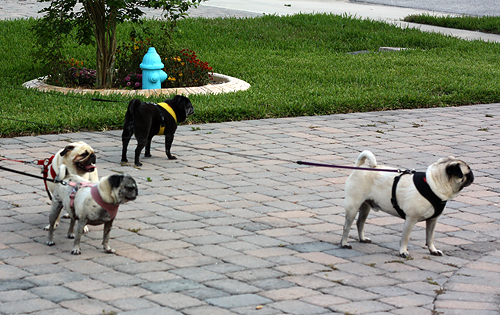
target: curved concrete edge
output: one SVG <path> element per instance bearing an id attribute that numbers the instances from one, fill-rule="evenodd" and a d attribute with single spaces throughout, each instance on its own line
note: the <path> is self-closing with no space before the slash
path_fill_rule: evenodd
<path id="1" fill-rule="evenodd" d="M 500 43 L 500 35 L 479 32 L 459 29 L 448 28 L 430 25 L 401 21 L 390 21 L 386 23 L 395 25 L 403 29 L 410 28 L 418 29 L 424 32 L 430 32 L 439 33 L 443 35 L 455 37 L 460 39 L 469 40 L 479 40 L 489 42 L 493 42 Z"/>
<path id="2" fill-rule="evenodd" d="M 57 91 L 65 94 L 69 93 L 82 94 L 91 94 L 98 93 L 103 95 L 118 94 L 132 96 L 144 96 L 148 97 L 152 96 L 169 95 L 186 95 L 184 96 L 199 94 L 219 94 L 246 90 L 250 88 L 250 84 L 242 80 L 230 76 L 214 73 L 212 79 L 216 83 L 197 87 L 169 88 L 161 89 L 139 90 L 102 89 L 88 89 L 70 88 L 54 86 L 45 83 L 43 78 L 36 79 L 23 83 L 22 87 L 35 89 L 46 92 L 51 91 Z"/>

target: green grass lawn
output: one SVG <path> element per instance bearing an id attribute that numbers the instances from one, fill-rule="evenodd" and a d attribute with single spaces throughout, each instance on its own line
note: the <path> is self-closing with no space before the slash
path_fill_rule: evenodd
<path id="1" fill-rule="evenodd" d="M 248 81 L 252 87 L 246 91 L 217 95 L 194 95 L 190 97 L 196 112 L 187 122 L 192 123 L 216 122 L 277 117 L 285 117 L 385 110 L 392 109 L 466 105 L 470 104 L 500 102 L 500 44 L 465 41 L 437 34 L 423 33 L 414 29 L 403 29 L 379 22 L 325 14 L 317 15 L 271 16 L 243 19 L 228 18 L 224 19 L 186 19 L 180 22 L 176 42 L 179 47 L 192 49 L 217 72 Z M 121 129 L 129 98 L 117 95 L 102 97 L 122 101 L 118 103 L 91 102 L 88 96 L 77 98 L 20 89 L 22 83 L 43 75 L 32 54 L 32 36 L 28 29 L 33 20 L 0 21 L 0 42 L 3 48 L 0 52 L 0 137 L 83 130 Z M 68 50 L 68 56 L 83 60 L 92 67 L 93 48 L 77 46 Z M 406 47 L 408 51 L 376 53 L 380 46 Z M 369 54 L 352 55 L 347 52 L 370 50 Z M 32 121 L 40 124 L 25 123 L 8 119 Z M 126 32 L 122 29 L 120 37 L 125 38 Z M 147 101 L 161 101 L 159 97 Z"/>

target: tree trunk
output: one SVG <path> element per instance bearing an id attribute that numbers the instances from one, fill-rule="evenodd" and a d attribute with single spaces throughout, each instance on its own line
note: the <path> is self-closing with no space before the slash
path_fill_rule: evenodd
<path id="1" fill-rule="evenodd" d="M 96 42 L 96 53 L 97 73 L 96 84 L 98 88 L 110 88 L 113 82 L 113 78 L 115 62 L 116 44 L 116 8 L 109 8 L 109 12 L 106 12 L 106 0 L 87 0 L 83 2 L 85 10 L 89 17 L 90 22 L 93 28 Z"/>

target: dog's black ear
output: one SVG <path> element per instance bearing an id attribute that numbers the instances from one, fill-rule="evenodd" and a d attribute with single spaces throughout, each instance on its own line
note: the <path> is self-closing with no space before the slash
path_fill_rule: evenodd
<path id="1" fill-rule="evenodd" d="M 69 146 L 66 146 L 63 150 L 60 155 L 63 156 L 69 152 L 75 149 L 75 146 L 71 145 L 67 145 Z"/>
<path id="2" fill-rule="evenodd" d="M 464 176 L 459 163 L 455 163 L 447 166 L 446 171 L 449 177 L 454 176 L 461 178 Z"/>
<path id="3" fill-rule="evenodd" d="M 109 179 L 109 181 L 112 187 L 117 188 L 119 187 L 123 179 L 123 176 L 121 175 L 111 175 Z"/>

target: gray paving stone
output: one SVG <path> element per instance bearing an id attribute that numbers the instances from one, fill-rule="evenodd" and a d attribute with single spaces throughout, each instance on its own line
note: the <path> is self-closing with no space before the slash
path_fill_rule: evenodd
<path id="1" fill-rule="evenodd" d="M 57 303 L 68 300 L 80 299 L 85 297 L 84 295 L 73 291 L 61 286 L 47 286 L 45 287 L 37 287 L 30 290 L 33 293 L 45 300 L 48 300 Z"/>
<path id="2" fill-rule="evenodd" d="M 217 298 L 226 296 L 230 296 L 230 294 L 223 291 L 212 288 L 204 287 L 202 288 L 183 291 L 183 294 L 187 295 L 200 300 L 206 300 L 212 298 Z"/>
<path id="3" fill-rule="evenodd" d="M 0 292 L 6 291 L 17 290 L 25 290 L 33 287 L 36 285 L 31 282 L 23 279 L 24 280 L 15 279 L 17 280 L 13 280 L 1 281 L 0 284 Z"/>
<path id="4" fill-rule="evenodd" d="M 221 280 L 209 281 L 204 283 L 204 285 L 226 292 L 230 294 L 241 294 L 256 293 L 262 290 L 257 287 L 248 284 L 240 281 L 229 279 L 223 279 Z"/>
<path id="5" fill-rule="evenodd" d="M 300 252 L 304 253 L 322 251 L 320 252 L 331 250 L 338 247 L 338 245 L 334 245 L 329 243 L 323 242 L 315 242 L 313 243 L 299 244 L 287 246 L 287 248 Z"/>
<path id="6" fill-rule="evenodd" d="M 257 305 L 266 304 L 272 302 L 272 301 L 266 298 L 253 294 L 240 294 L 234 295 L 228 297 L 224 297 L 208 299 L 205 301 L 211 304 L 219 307 L 228 308 L 233 308 L 254 305 L 259 306 Z"/>
<path id="7" fill-rule="evenodd" d="M 125 298 L 127 299 L 122 299 L 111 301 L 109 303 L 117 308 L 118 308 L 124 311 L 131 311 L 159 307 L 159 305 L 155 303 L 144 298 Z"/>
<path id="8" fill-rule="evenodd" d="M 63 308 L 55 308 L 57 309 L 52 309 L 44 310 L 36 312 L 30 313 L 30 315 L 78 315 L 81 313 L 76 312 Z"/>
<path id="9" fill-rule="evenodd" d="M 5 302 L 18 301 L 33 299 L 37 298 L 37 295 L 34 294 L 23 290 L 9 290 L 11 291 L 6 291 L 0 292 L 0 302 L 5 303 Z"/>
<path id="10" fill-rule="evenodd" d="M 156 261 L 148 262 L 143 262 L 137 263 L 131 259 L 132 263 L 121 264 L 113 267 L 115 270 L 129 274 L 136 275 L 142 273 L 161 271 L 165 271 L 171 269 L 172 267 L 165 263 Z M 99 261 L 98 259 L 95 261 Z"/>
<path id="11" fill-rule="evenodd" d="M 164 281 L 145 283 L 140 286 L 145 289 L 158 294 L 160 293 L 175 292 L 180 291 L 197 289 L 204 288 L 203 285 L 195 281 L 184 279 L 178 279 L 176 280 Z"/>
<path id="12" fill-rule="evenodd" d="M 151 307 L 153 308 L 147 308 L 138 310 L 134 310 L 125 312 L 118 313 L 121 315 L 182 315 L 182 313 L 175 310 L 164 307 Z"/>
<path id="13" fill-rule="evenodd" d="M 263 279 L 261 280 L 253 281 L 249 283 L 251 285 L 255 287 L 257 287 L 263 290 L 268 291 L 274 289 L 278 289 L 287 288 L 295 286 L 295 284 L 291 282 L 285 280 L 279 279 Z"/>
<path id="14" fill-rule="evenodd" d="M 256 269 L 246 270 L 235 272 L 228 274 L 229 277 L 239 280 L 244 281 L 252 281 L 265 279 L 272 278 L 280 278 L 285 275 L 284 273 L 266 268 L 262 269 Z"/>
<path id="15" fill-rule="evenodd" d="M 202 267 L 193 267 L 191 268 L 181 268 L 172 270 L 171 273 L 178 275 L 184 278 L 190 279 L 197 282 L 203 282 L 227 278 L 223 274 L 213 272 Z"/>
<path id="16" fill-rule="evenodd" d="M 91 279 L 97 280 L 116 286 L 126 286 L 137 285 L 141 284 L 145 282 L 144 280 L 137 277 L 120 272 L 114 271 L 106 272 L 94 274 L 89 275 Z"/>
<path id="17" fill-rule="evenodd" d="M 299 301 L 282 301 L 280 302 L 273 303 L 269 305 L 269 306 L 280 310 L 289 314 L 303 315 L 322 314 L 331 313 L 330 310 L 320 307 Z"/>
<path id="18" fill-rule="evenodd" d="M 87 277 L 83 275 L 68 271 L 63 272 L 36 276 L 24 278 L 38 286 L 45 286 L 58 285 L 70 282 L 79 281 L 86 279 Z"/>
<path id="19" fill-rule="evenodd" d="M 18 301 L 7 302 L 0 305 L 0 312 L 4 314 L 16 314 L 31 313 L 40 310 L 53 309 L 58 307 L 57 304 L 51 302 L 47 300 L 39 299 L 35 299 L 25 300 L 21 303 Z"/>

